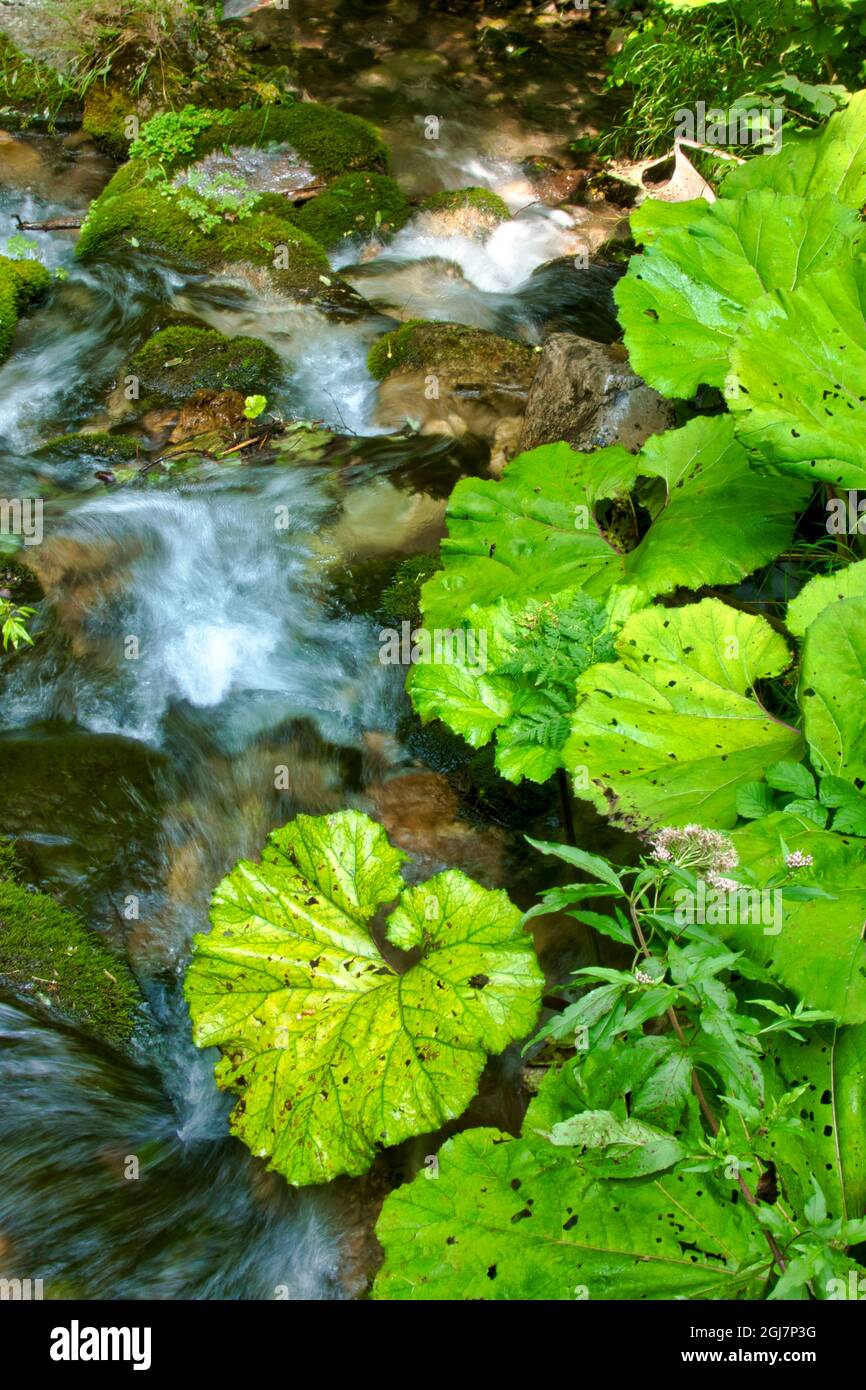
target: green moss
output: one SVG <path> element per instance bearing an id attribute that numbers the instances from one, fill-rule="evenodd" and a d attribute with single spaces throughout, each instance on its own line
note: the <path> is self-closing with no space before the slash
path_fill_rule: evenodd
<path id="1" fill-rule="evenodd" d="M 368 355 L 368 368 L 375 379 L 382 380 L 396 372 L 420 371 L 455 375 L 468 373 L 486 379 L 495 373 L 507 381 L 523 381 L 533 373 L 537 359 L 532 348 L 489 332 L 456 324 L 410 320 L 374 343 Z"/>
<path id="2" fill-rule="evenodd" d="M 98 147 L 116 159 L 123 160 L 127 158 L 129 147 L 126 125 L 128 118 L 136 113 L 136 99 L 121 88 L 94 81 L 85 95 L 82 128 Z"/>
<path id="3" fill-rule="evenodd" d="M 501 197 L 490 190 L 479 187 L 470 187 L 465 189 L 443 191 L 430 196 L 421 203 L 422 211 L 453 211 L 465 208 L 473 208 L 489 215 L 499 221 L 509 221 L 511 215 L 507 205 Z"/>
<path id="4" fill-rule="evenodd" d="M 336 179 L 327 190 L 305 205 L 294 217 L 295 223 L 329 251 L 354 234 L 366 236 L 378 230 L 395 232 L 404 225 L 410 214 L 409 204 L 398 183 L 389 176 L 366 172 L 345 174 Z"/>
<path id="5" fill-rule="evenodd" d="M 34 997 L 113 1046 L 122 1048 L 130 1044 L 141 995 L 128 967 L 104 945 L 99 937 L 46 893 L 31 892 L 16 880 L 17 868 L 10 841 L 0 839 L 0 979 L 16 992 Z"/>
<path id="6" fill-rule="evenodd" d="M 384 623 L 397 627 L 405 620 L 416 626 L 421 624 L 423 616 L 420 609 L 420 591 L 423 584 L 442 567 L 438 555 L 418 554 L 402 560 L 397 567 L 390 582 L 381 594 L 378 611 Z"/>
<path id="7" fill-rule="evenodd" d="M 39 262 L 30 260 L 14 260 L 0 256 L 0 362 L 8 355 L 20 314 L 46 292 L 51 282 L 51 274 Z"/>
<path id="8" fill-rule="evenodd" d="M 102 459 L 108 461 L 123 461 L 137 457 L 139 450 L 138 442 L 130 436 L 95 432 L 95 433 L 67 434 L 56 437 L 48 441 L 37 450 L 39 456 L 49 456 L 54 460 Z"/>
<path id="9" fill-rule="evenodd" d="M 139 379 L 141 404 L 144 409 L 155 405 L 180 403 L 197 390 L 236 390 L 244 394 L 267 393 L 281 377 L 282 369 L 279 357 L 265 344 L 251 337 L 227 337 L 213 330 L 189 327 L 165 328 L 149 339 L 134 355 L 127 371 Z"/>
<path id="10" fill-rule="evenodd" d="M 316 103 L 299 102 L 291 105 L 248 111 L 223 110 L 213 113 L 213 124 L 196 139 L 195 157 L 199 158 L 211 150 L 228 145 L 256 146 L 278 143 L 287 143 L 323 178 L 331 178 L 355 170 L 388 171 L 389 152 L 377 129 L 367 121 L 329 106 Z"/>
<path id="11" fill-rule="evenodd" d="M 0 33 L 0 110 L 33 117 L 44 117 L 46 109 L 50 116 L 59 114 L 61 108 L 73 106 L 71 85 L 48 65 L 23 53 L 4 33 Z"/>

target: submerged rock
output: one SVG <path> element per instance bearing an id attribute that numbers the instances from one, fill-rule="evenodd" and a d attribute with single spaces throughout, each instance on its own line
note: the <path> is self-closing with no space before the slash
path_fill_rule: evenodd
<path id="1" fill-rule="evenodd" d="M 50 272 L 35 260 L 15 260 L 0 256 L 0 362 L 8 355 L 19 316 L 44 296 L 51 282 Z"/>
<path id="2" fill-rule="evenodd" d="M 519 450 L 563 440 L 582 452 L 617 443 L 634 452 L 650 435 L 664 431 L 674 423 L 675 413 L 673 407 L 629 368 L 627 351 L 619 344 L 603 345 L 567 332 L 552 335 L 545 344 L 529 396 Z"/>

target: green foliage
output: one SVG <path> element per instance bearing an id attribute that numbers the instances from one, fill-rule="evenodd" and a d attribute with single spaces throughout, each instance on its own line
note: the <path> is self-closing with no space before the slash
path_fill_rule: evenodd
<path id="1" fill-rule="evenodd" d="M 159 113 L 144 124 L 137 139 L 129 148 L 129 159 L 153 160 L 162 165 L 173 166 L 187 162 L 195 157 L 197 140 L 211 125 L 215 116 L 212 112 L 187 105 L 182 110 Z"/>
<path id="2" fill-rule="evenodd" d="M 263 413 L 267 406 L 267 398 L 261 394 L 247 396 L 244 405 L 244 414 L 247 419 L 251 420 L 255 420 Z"/>
<path id="3" fill-rule="evenodd" d="M 771 973 L 727 945 L 723 933 L 682 908 L 699 900 L 700 885 L 715 884 L 729 922 L 741 913 L 737 878 L 748 882 L 732 839 L 694 824 L 660 833 L 637 868 L 615 869 L 605 861 L 554 843 L 537 847 L 580 868 L 590 880 L 551 890 L 529 916 L 564 910 L 581 921 L 608 921 L 611 934 L 634 952 L 629 968 L 590 967 L 577 972 L 568 993 L 577 996 L 536 1035 L 574 1044 L 575 1057 L 550 1071 L 526 1115 L 520 1139 L 492 1130 L 472 1130 L 447 1141 L 437 1164 L 387 1198 L 376 1229 L 386 1257 L 373 1296 L 392 1299 L 832 1298 L 854 1264 L 850 1252 L 866 1235 L 866 1149 L 862 1137 L 864 1027 L 839 1027 L 828 1010 L 789 1005 Z M 785 890 L 799 870 L 788 868 L 778 836 L 772 854 L 775 881 Z M 758 1184 L 763 1175 L 775 1174 L 777 1190 L 759 1197 Z M 607 918 L 583 905 L 608 903 Z"/>
<path id="4" fill-rule="evenodd" d="M 520 914 L 503 893 L 486 890 L 457 870 L 448 871 L 408 889 L 398 871 L 406 855 L 390 846 L 383 828 L 357 811 L 323 817 L 301 816 L 269 837 L 259 866 L 242 860 L 214 892 L 211 935 L 198 936 L 184 986 L 198 1046 L 218 1045 L 224 1053 L 216 1072 L 220 1086 L 241 1093 L 231 1119 L 232 1131 L 295 1185 L 318 1183 L 342 1173 L 363 1173 L 379 1148 L 437 1128 L 464 1111 L 474 1093 L 486 1059 L 530 1031 L 537 1015 L 542 981 L 530 939 L 520 931 Z M 397 899 L 383 932 L 390 949 L 386 962 L 370 928 L 377 911 Z M 389 963 L 395 952 L 416 953 L 398 968 Z"/>
<path id="5" fill-rule="evenodd" d="M 677 225 L 671 226 L 666 205 L 649 200 L 631 220 L 634 238 L 649 240 L 644 253 L 634 258 L 615 295 L 633 366 L 664 395 L 691 399 L 701 384 L 723 387 L 728 371 L 728 355 L 750 306 L 762 294 L 777 289 L 792 291 L 813 273 L 829 265 L 839 269 L 862 248 L 863 232 L 855 211 L 828 197 L 817 200 L 757 188 L 748 196 L 679 204 Z"/>
<path id="6" fill-rule="evenodd" d="M 787 667 L 792 656 L 785 642 L 763 618 L 742 613 L 711 598 L 698 604 L 671 610 L 654 607 L 635 614 L 626 624 L 617 640 L 618 663 L 591 667 L 577 682 L 577 700 L 570 738 L 564 750 L 565 765 L 576 775 L 575 791 L 592 799 L 599 809 L 631 824 L 685 823 L 698 815 L 704 825 L 727 827 L 737 822 L 736 786 L 754 779 L 767 764 L 798 753 L 802 744 L 797 731 L 771 718 L 750 692 L 758 679 L 776 675 Z"/>
<path id="7" fill-rule="evenodd" d="M 6 598 L 0 598 L 0 636 L 4 652 L 11 648 L 16 651 L 22 645 L 33 645 L 33 639 L 28 629 L 28 621 L 34 614 L 36 610 L 31 607 L 19 605 Z"/>

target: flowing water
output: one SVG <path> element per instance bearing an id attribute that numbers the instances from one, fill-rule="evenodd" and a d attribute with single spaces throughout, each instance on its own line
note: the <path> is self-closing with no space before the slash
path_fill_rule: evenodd
<path id="1" fill-rule="evenodd" d="M 517 217 L 482 239 L 419 212 L 386 248 L 353 243 L 333 260 L 371 307 L 346 321 L 137 253 L 83 268 L 73 261 L 74 232 L 25 233 L 42 263 L 65 272 L 46 306 L 23 321 L 0 377 L 0 493 L 45 497 L 45 534 L 37 567 L 47 594 L 36 619 L 36 646 L 3 661 L 0 742 L 4 803 L 1 829 L 16 836 L 30 878 L 77 910 L 127 956 L 148 1001 L 134 1055 L 121 1058 L 30 1005 L 0 997 L 0 1273 L 44 1278 L 47 1291 L 93 1297 L 344 1298 L 363 1285 L 343 1259 L 365 1199 L 361 1187 L 294 1193 L 226 1135 L 227 1100 L 214 1087 L 213 1055 L 193 1049 L 180 987 L 192 933 L 205 927 L 210 890 L 240 855 L 256 855 L 268 830 L 297 814 L 369 806 L 372 786 L 414 764 L 398 736 L 404 673 L 379 665 L 376 626 L 335 597 L 334 576 L 365 559 L 435 546 L 448 489 L 475 456 L 456 441 L 411 436 L 378 437 L 366 349 L 395 316 L 453 320 L 537 342 L 556 315 L 581 331 L 591 299 L 568 301 L 558 270 L 533 271 L 582 247 L 581 215 L 539 204 L 519 168 L 520 127 L 464 99 L 442 142 L 424 140 L 423 113 L 454 101 L 446 73 L 427 80 L 413 109 L 388 119 L 366 108 L 364 69 L 352 60 L 358 110 L 379 120 L 393 145 L 396 171 L 410 192 L 479 183 L 501 193 Z M 330 466 L 227 466 L 203 482 L 160 489 L 105 487 L 97 459 L 72 462 L 42 447 L 57 434 L 107 422 L 106 401 L 125 360 L 152 331 L 180 313 L 229 334 L 250 333 L 272 344 L 285 364 L 285 383 L 272 404 L 288 417 L 319 421 L 347 436 L 343 453 Z M 81 215 L 111 171 L 84 144 L 29 134 L 2 168 L 0 251 L 17 223 Z M 346 76 L 336 64 L 332 89 L 313 93 L 325 100 L 342 96 Z M 522 131 L 523 153 L 536 153 L 538 130 Z M 253 8 L 230 0 L 228 16 Z M 130 1156 L 138 1159 L 139 1177 L 127 1176 Z"/>

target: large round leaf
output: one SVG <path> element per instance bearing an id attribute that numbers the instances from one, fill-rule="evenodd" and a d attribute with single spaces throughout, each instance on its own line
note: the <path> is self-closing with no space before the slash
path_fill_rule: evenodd
<path id="1" fill-rule="evenodd" d="M 387 1197 L 376 1230 L 386 1261 L 376 1280 L 373 1297 L 391 1300 L 603 1300 L 760 1297 L 767 1264 L 765 1244 L 745 1208 L 707 1174 L 678 1173 L 623 1182 L 595 1178 L 569 1151 L 538 1140 L 514 1139 L 494 1129 L 476 1129 L 459 1134 L 440 1149 L 438 1176 L 422 1175 Z"/>
<path id="2" fill-rule="evenodd" d="M 787 645 L 764 619 L 735 610 L 716 600 L 678 609 L 651 608 L 635 614 L 625 625 L 617 641 L 620 662 L 592 667 L 577 681 L 577 705 L 563 759 L 568 770 L 584 769 L 592 790 L 586 792 L 579 777 L 574 787 L 612 817 L 642 826 L 695 822 L 714 827 L 730 827 L 737 821 L 736 788 L 742 782 L 758 779 L 767 765 L 784 757 L 798 757 L 801 745 L 799 732 L 771 718 L 749 692 L 758 679 L 779 674 L 791 661 Z"/>
<path id="3" fill-rule="evenodd" d="M 722 387 L 728 371 L 728 355 L 748 307 L 770 289 L 792 290 L 814 271 L 837 265 L 863 236 L 855 212 L 829 196 L 819 201 L 762 190 L 737 199 L 694 202 L 690 224 L 671 225 L 665 214 L 643 254 L 633 257 L 615 293 L 632 365 L 653 386 L 667 396 L 692 398 L 701 383 Z M 651 215 L 645 204 L 642 214 L 644 233 Z"/>
<path id="4" fill-rule="evenodd" d="M 780 290 L 757 301 L 746 317 L 730 354 L 731 368 L 724 391 L 731 409 L 738 415 L 738 434 L 746 446 L 757 451 L 769 464 L 784 471 L 854 489 L 866 484 L 866 264 L 863 260 L 812 275 L 791 292 Z"/>
<path id="5" fill-rule="evenodd" d="M 866 597 L 866 559 L 849 565 L 831 574 L 814 576 L 788 605 L 785 621 L 790 632 L 798 637 L 804 636 L 809 626 L 828 605 L 843 599 L 855 597 Z"/>
<path id="6" fill-rule="evenodd" d="M 798 696 L 804 715 L 804 726 L 813 764 L 820 774 L 839 776 L 850 782 L 866 780 L 866 596 L 835 601 L 823 609 L 807 629 L 803 649 Z"/>
<path id="7" fill-rule="evenodd" d="M 795 513 L 806 500 L 806 489 L 779 488 L 775 480 L 754 472 L 727 416 L 697 418 L 681 429 L 650 438 L 636 456 L 617 446 L 582 455 L 562 443 L 531 450 L 509 464 L 501 481 L 466 479 L 457 484 L 448 507 L 448 537 L 442 544 L 443 570 L 426 583 L 421 596 L 426 625 L 444 628 L 459 625 L 471 604 L 486 606 L 501 598 L 543 597 L 577 585 L 598 596 L 623 583 L 639 587 L 646 599 L 684 587 L 736 582 L 774 558 L 790 539 Z M 604 532 L 595 516 L 602 503 L 611 502 L 632 521 L 634 500 L 651 515 L 652 525 L 631 550 L 621 543 L 611 522 Z M 658 480 L 654 488 L 640 487 L 633 501 L 637 479 Z"/>
<path id="8" fill-rule="evenodd" d="M 367 1170 L 378 1148 L 438 1128 L 461 1113 L 473 1096 L 486 1058 L 531 1030 L 539 1005 L 542 979 L 530 938 L 520 928 L 521 915 L 502 892 L 485 890 L 458 871 L 443 872 L 422 886 L 406 889 L 398 870 L 404 855 L 390 846 L 382 828 L 357 811 L 318 818 L 302 816 L 270 837 L 261 865 L 241 861 L 214 892 L 211 935 L 196 936 L 185 988 L 198 1046 L 218 1045 L 224 1054 L 215 1071 L 221 1087 L 241 1093 L 231 1117 L 231 1130 L 293 1184 L 305 1185 Z M 381 905 L 401 895 L 388 921 L 387 940 L 398 950 L 419 952 L 402 974 L 383 958 L 366 923 Z"/>

